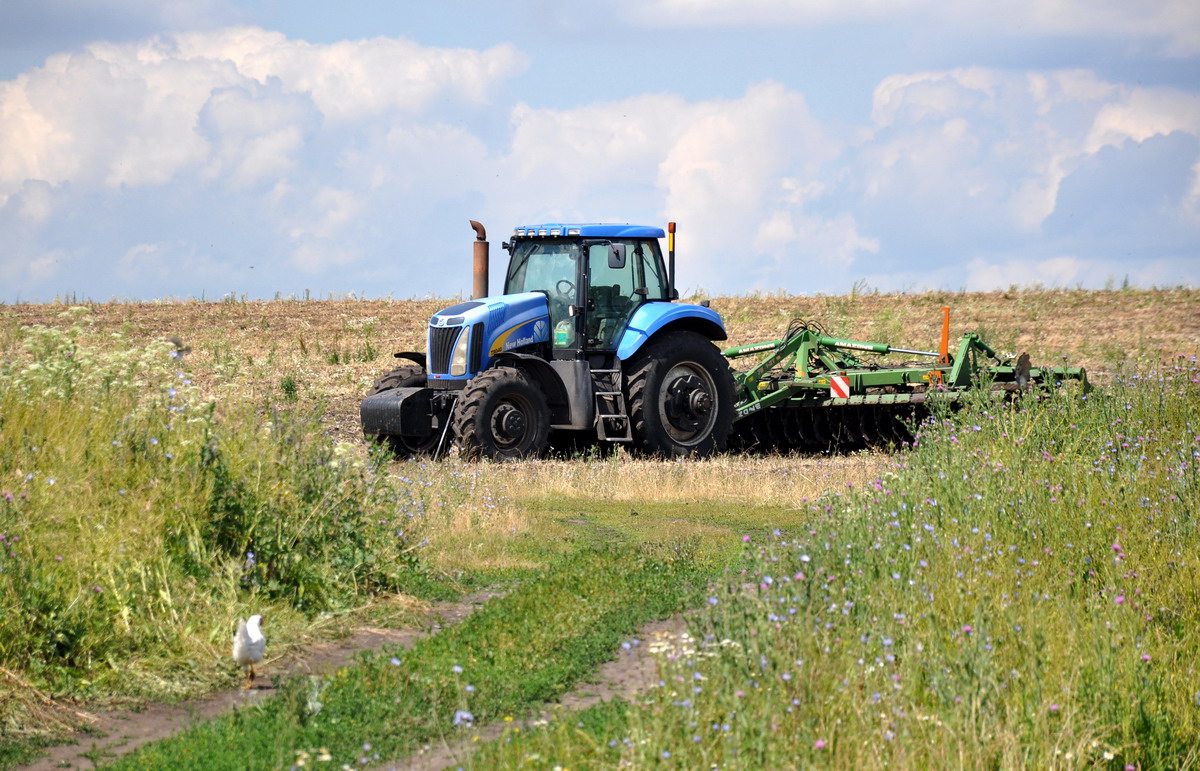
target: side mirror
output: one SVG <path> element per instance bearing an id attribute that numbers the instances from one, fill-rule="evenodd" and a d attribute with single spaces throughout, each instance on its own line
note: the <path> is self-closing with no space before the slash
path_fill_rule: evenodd
<path id="1" fill-rule="evenodd" d="M 611 243 L 609 246 L 608 267 L 615 270 L 622 269 L 626 266 L 626 245 L 622 243 Z"/>

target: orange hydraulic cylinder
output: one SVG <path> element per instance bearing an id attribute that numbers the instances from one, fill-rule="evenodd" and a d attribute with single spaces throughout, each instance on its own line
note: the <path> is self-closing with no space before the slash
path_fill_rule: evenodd
<path id="1" fill-rule="evenodd" d="M 939 363 L 945 364 L 949 363 L 948 349 L 949 343 L 950 307 L 942 307 L 943 317 L 943 324 L 941 340 L 940 355 Z"/>

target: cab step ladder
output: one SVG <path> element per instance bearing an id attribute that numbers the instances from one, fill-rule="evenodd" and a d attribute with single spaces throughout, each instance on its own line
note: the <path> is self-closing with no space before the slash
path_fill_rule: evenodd
<path id="1" fill-rule="evenodd" d="M 624 394 L 621 386 L 622 370 L 618 369 L 592 369 L 591 373 L 593 377 L 597 436 L 601 441 L 618 442 L 632 442 L 631 423 L 629 417 Z"/>

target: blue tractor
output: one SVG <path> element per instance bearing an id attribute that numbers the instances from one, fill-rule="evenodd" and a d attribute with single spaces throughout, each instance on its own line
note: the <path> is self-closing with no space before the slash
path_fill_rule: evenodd
<path id="1" fill-rule="evenodd" d="M 594 443 L 622 443 L 636 453 L 664 457 L 709 455 L 724 448 L 734 420 L 734 383 L 727 361 L 712 341 L 727 339 L 721 316 L 707 306 L 678 303 L 674 279 L 674 222 L 667 229 L 623 224 L 546 224 L 518 227 L 503 248 L 510 254 L 503 295 L 487 298 L 487 243 L 483 227 L 473 221 L 477 236 L 475 298 L 438 311 L 429 322 L 426 354 L 407 352 L 394 355 L 414 363 L 391 371 L 377 381 L 361 405 L 362 426 L 367 437 L 386 442 L 399 455 L 435 454 L 455 443 L 467 458 L 516 459 L 538 456 L 551 446 L 576 447 Z M 666 262 L 659 244 L 669 234 Z"/>

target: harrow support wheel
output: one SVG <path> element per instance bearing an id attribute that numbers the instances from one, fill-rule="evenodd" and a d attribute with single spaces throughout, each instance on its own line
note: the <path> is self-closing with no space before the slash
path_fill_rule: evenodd
<path id="1" fill-rule="evenodd" d="M 465 457 L 473 459 L 517 460 L 540 455 L 546 448 L 549 429 L 549 408 L 546 397 L 539 387 L 520 370 L 512 367 L 495 367 L 479 374 L 470 380 L 454 408 L 452 428 Z"/>
<path id="2" fill-rule="evenodd" d="M 665 457 L 704 456 L 723 450 L 732 427 L 734 400 L 733 380 L 727 361 L 709 340 L 694 332 L 677 331 L 666 333 L 648 343 L 626 365 L 627 394 L 635 450 L 639 452 Z"/>
<path id="3" fill-rule="evenodd" d="M 391 370 L 375 381 L 367 396 L 371 396 L 399 388 L 424 386 L 426 382 L 426 370 L 420 366 L 406 366 Z M 436 432 L 429 437 L 390 435 L 377 437 L 378 442 L 387 444 L 395 455 L 402 458 L 428 454 L 436 448 L 438 441 Z"/>

